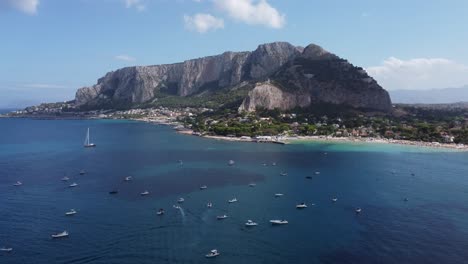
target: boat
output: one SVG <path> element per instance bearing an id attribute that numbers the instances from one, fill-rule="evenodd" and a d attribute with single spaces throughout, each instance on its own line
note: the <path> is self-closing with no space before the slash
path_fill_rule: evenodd
<path id="1" fill-rule="evenodd" d="M 207 207 L 210 208 L 212 208 L 213 205 L 210 201 L 208 204 L 207 202 Z"/>
<path id="2" fill-rule="evenodd" d="M 296 208 L 299 209 L 303 209 L 307 208 L 307 205 L 303 202 L 300 204 L 296 205 Z"/>
<path id="3" fill-rule="evenodd" d="M 263 166 L 267 166 L 267 163 L 262 163 Z"/>
<path id="4" fill-rule="evenodd" d="M 66 176 L 61 179 L 63 181 L 68 181 L 70 178 Z"/>
<path id="5" fill-rule="evenodd" d="M 217 216 L 217 218 L 218 220 L 222 220 L 227 218 L 229 217 L 225 214 L 223 215 Z"/>
<path id="6" fill-rule="evenodd" d="M 163 210 L 162 208 L 158 210 L 157 215 L 163 215 L 165 213 L 164 208 Z"/>
<path id="7" fill-rule="evenodd" d="M 273 163 L 270 165 L 275 166 L 278 164 L 276 162 L 271 162 Z"/>
<path id="8" fill-rule="evenodd" d="M 253 220 L 247 220 L 247 223 L 246 221 L 245 225 L 250 227 L 253 226 L 257 226 L 258 224 L 257 223 L 252 221 Z"/>
<path id="9" fill-rule="evenodd" d="M 408 198 L 404 198 L 404 201 L 407 202 L 408 200 Z"/>
<path id="10" fill-rule="evenodd" d="M 177 209 L 181 209 L 181 207 L 177 205 L 173 205 L 173 208 Z"/>
<path id="11" fill-rule="evenodd" d="M 149 191 L 145 190 L 144 192 L 140 193 L 141 196 L 145 196 L 149 194 Z"/>
<path id="12" fill-rule="evenodd" d="M 335 197 L 336 198 L 332 198 L 332 202 L 337 202 L 338 199 Z"/>
<path id="13" fill-rule="evenodd" d="M 22 182 L 21 181 L 17 181 L 17 182 L 12 185 L 15 186 L 21 186 L 22 184 Z"/>
<path id="14" fill-rule="evenodd" d="M 270 220 L 270 223 L 273 225 L 281 225 L 288 224 L 288 221 L 284 220 Z"/>
<path id="15" fill-rule="evenodd" d="M 236 198 L 235 198 L 228 200 L 228 203 L 234 203 L 238 201 Z"/>
<path id="16" fill-rule="evenodd" d="M 89 131 L 90 131 L 88 127 L 86 137 L 84 142 L 84 146 L 85 148 L 96 147 L 96 144 L 90 142 L 90 135 Z"/>
<path id="17" fill-rule="evenodd" d="M 118 190 L 112 190 L 108 193 L 111 194 L 117 194 L 118 192 Z"/>
<path id="18" fill-rule="evenodd" d="M 316 171 L 315 174 L 318 175 L 321 173 L 318 171 Z"/>
<path id="19" fill-rule="evenodd" d="M 361 213 L 362 209 L 360 208 L 356 208 L 355 211 L 357 214 Z"/>
<path id="20" fill-rule="evenodd" d="M 201 190 L 207 189 L 207 187 L 208 186 L 204 185 L 200 187 L 200 191 Z"/>
<path id="21" fill-rule="evenodd" d="M 273 196 L 277 197 L 281 197 L 285 194 L 279 193 L 277 193 Z"/>
<path id="22" fill-rule="evenodd" d="M 228 164 L 229 166 L 233 166 L 235 164 L 234 160 L 229 160 Z"/>
<path id="23" fill-rule="evenodd" d="M 178 203 L 182 203 L 186 200 L 185 199 L 181 197 L 181 199 L 180 197 L 177 201 Z"/>
<path id="24" fill-rule="evenodd" d="M 86 171 L 84 170 L 82 170 L 78 173 L 81 175 L 87 174 L 86 173 Z"/>
<path id="25" fill-rule="evenodd" d="M 71 216 L 77 213 L 78 212 L 74 209 L 72 209 L 64 214 L 67 216 Z"/>
<path id="26" fill-rule="evenodd" d="M 213 258 L 218 256 L 221 254 L 215 249 L 214 249 L 209 252 L 211 253 L 206 254 L 205 257 L 208 258 Z"/>
<path id="27" fill-rule="evenodd" d="M 183 161 L 182 160 L 178 160 L 178 164 L 181 165 L 183 165 Z"/>
<path id="28" fill-rule="evenodd" d="M 75 183 L 70 184 L 69 187 L 72 188 L 78 186 L 78 184 L 74 182 Z"/>
<path id="29" fill-rule="evenodd" d="M 63 231 L 63 232 L 55 234 L 52 234 L 51 237 L 55 239 L 58 238 L 62 238 L 70 236 L 68 235 L 70 234 L 66 231 Z"/>
<path id="30" fill-rule="evenodd" d="M 308 179 L 312 179 L 312 176 L 307 176 L 304 178 Z"/>
<path id="31" fill-rule="evenodd" d="M 1 247 L 0 250 L 0 252 L 10 252 L 14 249 L 10 247 L 9 248 L 5 247 Z"/>
<path id="32" fill-rule="evenodd" d="M 255 187 L 256 185 L 256 183 L 251 183 L 250 182 L 249 187 Z"/>
<path id="33" fill-rule="evenodd" d="M 126 176 L 124 180 L 127 181 L 131 181 L 133 179 L 132 176 L 127 176 L 127 178 Z"/>
<path id="34" fill-rule="evenodd" d="M 286 176 L 289 175 L 285 172 L 282 172 L 281 171 L 280 176 Z"/>

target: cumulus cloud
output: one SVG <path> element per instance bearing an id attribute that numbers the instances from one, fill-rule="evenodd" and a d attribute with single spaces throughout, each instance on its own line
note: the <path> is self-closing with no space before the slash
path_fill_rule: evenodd
<path id="1" fill-rule="evenodd" d="M 118 55 L 114 57 L 117 61 L 118 60 L 129 62 L 136 61 L 136 58 L 128 55 L 122 54 L 123 55 Z"/>
<path id="2" fill-rule="evenodd" d="M 286 23 L 286 19 L 284 14 L 282 14 L 268 3 L 267 0 L 213 0 L 217 8 L 226 13 L 232 18 L 238 21 L 253 25 L 263 25 L 271 28 L 278 29 L 282 28 Z"/>
<path id="3" fill-rule="evenodd" d="M 14 9 L 18 10 L 27 14 L 33 15 L 37 13 L 37 9 L 39 5 L 39 0 L 0 0 L 0 7 L 14 8 Z"/>
<path id="4" fill-rule="evenodd" d="M 198 13 L 193 16 L 184 15 L 184 20 L 185 26 L 188 30 L 195 31 L 201 33 L 205 33 L 209 31 L 213 31 L 219 29 L 224 28 L 224 23 L 223 19 L 217 18 L 209 14 L 202 13 Z"/>
<path id="5" fill-rule="evenodd" d="M 145 3 L 141 0 L 124 0 L 126 8 L 135 8 L 139 11 L 143 11 L 147 8 L 146 7 Z"/>
<path id="6" fill-rule="evenodd" d="M 366 68 L 367 72 L 378 81 L 381 86 L 388 90 L 421 90 L 439 88 L 459 87 L 468 84 L 468 66 L 459 63 L 445 58 L 417 58 L 406 60 L 402 60 L 394 57 L 390 57 L 384 61 L 381 65 Z"/>

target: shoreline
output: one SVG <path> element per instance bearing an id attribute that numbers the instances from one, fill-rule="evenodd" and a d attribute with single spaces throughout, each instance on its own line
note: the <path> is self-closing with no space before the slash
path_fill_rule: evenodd
<path id="1" fill-rule="evenodd" d="M 44 116 L 37 116 L 9 117 L 1 116 L 4 118 L 23 118 L 55 120 L 77 119 L 102 120 L 122 120 L 135 121 L 159 125 L 166 125 L 171 127 L 179 134 L 195 136 L 216 140 L 220 140 L 234 142 L 261 143 L 274 143 L 281 144 L 317 142 L 352 143 L 385 144 L 390 144 L 404 146 L 410 146 L 437 149 L 446 149 L 463 152 L 468 151 L 468 145 L 433 142 L 428 142 L 404 140 L 388 139 L 381 138 L 343 137 L 316 136 L 272 137 L 276 140 L 267 140 L 257 141 L 252 138 L 232 137 L 217 135 L 202 135 L 190 129 L 181 127 L 183 125 L 179 122 L 174 120 L 169 120 L 165 118 L 102 118 L 93 116 L 85 117 L 77 117 L 47 118 Z"/>

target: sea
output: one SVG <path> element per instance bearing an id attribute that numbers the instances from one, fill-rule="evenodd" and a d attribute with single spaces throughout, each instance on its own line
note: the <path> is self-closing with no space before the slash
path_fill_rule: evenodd
<path id="1" fill-rule="evenodd" d="M 299 143 L 283 145 L 260 143 L 229 142 L 178 134 L 171 127 L 124 120 L 58 120 L 0 119 L 0 247 L 12 247 L 13 252 L 0 252 L 0 263 L 12 264 L 89 263 L 135 264 L 156 263 L 417 263 L 468 263 L 468 152 L 383 144 L 321 142 Z M 84 148 L 83 143 L 88 128 L 95 148 Z M 51 235 L 67 230 L 69 237 L 52 240 Z M 211 260 L 204 256 L 216 248 L 221 255 Z M 273 226 L 269 221 L 275 219 L 288 221 L 287 225 Z M 250 228 L 244 225 L 249 219 L 259 224 Z M 74 208 L 78 213 L 70 217 L 64 214 Z M 309 207 L 299 210 L 295 205 L 304 203 Z M 165 210 L 165 215 L 156 215 L 160 207 Z M 217 221 L 217 216 L 226 214 L 228 218 Z M 231 198 L 237 198 L 237 203 L 227 203 Z M 186 201 L 178 205 L 177 200 L 182 197 Z M 22 181 L 22 186 L 13 186 L 16 181 Z M 126 176 L 132 176 L 132 181 L 124 181 Z M 60 180 L 66 176 L 71 179 L 67 182 Z M 68 186 L 73 182 L 79 185 L 73 188 Z M 236 162 L 232 167 L 228 165 L 229 160 Z M 212 209 L 206 206 L 211 201 Z M 147 190 L 149 195 L 141 196 Z"/>

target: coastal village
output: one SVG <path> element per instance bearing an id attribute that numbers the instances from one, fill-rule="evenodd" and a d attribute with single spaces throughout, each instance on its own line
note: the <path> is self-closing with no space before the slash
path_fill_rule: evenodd
<path id="1" fill-rule="evenodd" d="M 332 141 L 388 143 L 442 148 L 463 149 L 468 149 L 466 144 L 458 140 L 451 131 L 463 130 L 463 128 L 468 126 L 468 118 L 454 120 L 449 125 L 450 129 L 444 129 L 442 125 L 437 126 L 430 132 L 436 139 L 431 141 L 417 140 L 408 137 L 408 132 L 419 128 L 422 123 L 414 124 L 403 121 L 397 123 L 393 120 L 385 118 L 359 115 L 352 118 L 329 117 L 325 115 L 319 117 L 315 117 L 302 113 L 232 113 L 220 115 L 212 109 L 206 108 L 170 108 L 166 107 L 146 108 L 140 108 L 125 110 L 108 110 L 76 111 L 72 103 L 68 102 L 43 104 L 15 111 L 2 117 L 28 117 L 44 119 L 67 119 L 71 118 L 102 119 L 127 119 L 171 126 L 179 133 L 205 137 L 221 140 L 285 144 L 295 141 Z M 429 125 L 423 129 L 430 129 Z"/>

